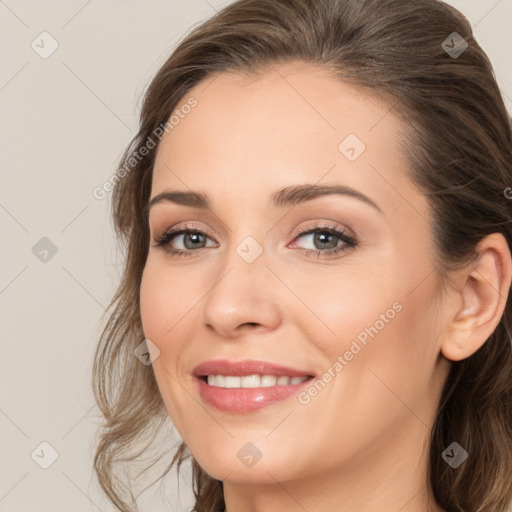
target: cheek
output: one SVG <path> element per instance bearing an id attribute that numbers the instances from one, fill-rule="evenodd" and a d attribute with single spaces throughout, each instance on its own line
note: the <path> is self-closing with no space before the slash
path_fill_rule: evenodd
<path id="1" fill-rule="evenodd" d="M 161 350 L 165 350 L 164 342 L 173 338 L 173 334 L 179 330 L 181 321 L 190 315 L 201 294 L 198 281 L 187 277 L 187 271 L 177 271 L 171 272 L 155 257 L 150 256 L 143 272 L 140 289 L 140 310 L 143 329 L 146 336 L 157 344 Z"/>
<path id="2" fill-rule="evenodd" d="M 366 379 L 377 379 L 367 369 L 380 370 L 386 379 L 408 393 L 407 383 L 428 381 L 434 369 L 438 354 L 436 316 L 434 309 L 436 290 L 433 276 L 426 278 L 430 266 L 420 258 L 410 261 L 401 261 L 393 254 L 393 258 L 382 258 L 379 266 L 367 266 L 363 273 L 354 268 L 337 277 L 335 272 L 330 272 L 328 279 L 319 278 L 318 274 L 309 276 L 305 275 L 295 281 L 295 292 L 307 304 L 309 311 L 295 317 L 307 339 L 314 340 L 326 357 L 325 361 L 329 366 L 344 355 L 351 378 L 360 381 Z"/>
<path id="3" fill-rule="evenodd" d="M 436 372 L 436 363 L 439 353 L 435 307 L 436 293 L 433 281 L 426 281 L 415 292 L 387 289 L 378 297 L 368 294 L 366 302 L 363 296 L 353 303 L 353 316 L 357 321 L 349 322 L 349 338 L 343 338 L 344 349 L 351 352 L 354 340 L 362 349 L 354 356 L 349 355 L 352 359 L 349 370 L 351 380 L 359 381 L 361 389 L 369 390 L 368 396 L 360 398 L 359 403 L 368 403 L 376 397 L 380 397 L 375 403 L 376 408 L 385 404 L 398 413 L 403 403 L 412 404 L 424 401 L 428 386 Z"/>
<path id="4" fill-rule="evenodd" d="M 159 390 L 171 420 L 180 433 L 183 431 L 182 419 L 188 403 L 187 397 L 182 394 L 180 386 L 176 383 L 183 378 L 178 372 L 180 357 L 183 347 L 180 341 L 183 337 L 178 335 L 180 325 L 179 320 L 185 315 L 184 306 L 185 299 L 183 293 L 176 293 L 176 290 L 182 290 L 173 278 L 171 283 L 169 273 L 148 258 L 148 262 L 143 272 L 140 289 L 140 313 L 145 338 L 150 340 L 160 349 L 160 354 L 153 362 L 152 366 Z"/>
<path id="5" fill-rule="evenodd" d="M 382 274 L 373 274 L 366 269 L 364 273 L 359 271 L 342 269 L 338 270 L 329 269 L 329 274 L 324 277 L 317 272 L 316 274 L 297 276 L 294 280 L 294 291 L 307 307 L 299 306 L 304 311 L 299 315 L 295 315 L 295 321 L 300 321 L 303 317 L 302 328 L 309 339 L 326 339 L 328 344 L 335 340 L 340 340 L 340 346 L 336 347 L 342 349 L 346 343 L 359 335 L 364 339 L 365 328 L 371 328 L 376 322 L 379 328 L 382 324 L 381 315 L 385 316 L 387 320 L 396 316 L 397 306 L 392 307 L 400 297 L 391 287 Z"/>
<path id="6" fill-rule="evenodd" d="M 159 283 L 157 278 L 157 273 L 153 271 L 151 266 L 146 265 L 143 272 L 140 289 L 140 311 L 143 330 L 146 338 L 151 340 L 158 345 L 158 341 L 163 328 L 162 305 L 164 298 L 164 289 Z"/>
<path id="7" fill-rule="evenodd" d="M 174 408 L 171 402 L 175 380 L 178 376 L 180 356 L 183 350 L 185 336 L 180 335 L 180 331 L 187 319 L 184 305 L 187 301 L 182 293 L 176 293 L 176 289 L 181 290 L 175 283 L 171 286 L 170 280 L 165 270 L 150 262 L 145 268 L 142 277 L 140 289 L 140 311 L 142 326 L 145 338 L 149 340 L 157 346 L 160 352 L 158 357 L 153 361 L 152 367 L 162 395 L 169 411 Z"/>

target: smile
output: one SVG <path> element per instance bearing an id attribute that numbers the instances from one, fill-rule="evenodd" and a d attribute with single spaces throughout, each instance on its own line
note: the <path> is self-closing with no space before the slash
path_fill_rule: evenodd
<path id="1" fill-rule="evenodd" d="M 204 378 L 209 386 L 234 389 L 237 388 L 256 388 L 263 387 L 286 386 L 298 384 L 312 377 L 307 376 L 299 377 L 264 375 L 252 374 L 254 375 L 240 376 L 210 375 Z"/>
<path id="2" fill-rule="evenodd" d="M 282 402 L 294 396 L 316 376 L 313 372 L 266 361 L 250 360 L 233 361 L 221 359 L 202 362 L 191 371 L 197 386 L 196 390 L 200 398 L 204 403 L 221 411 L 233 413 L 249 413 L 278 402 Z"/>

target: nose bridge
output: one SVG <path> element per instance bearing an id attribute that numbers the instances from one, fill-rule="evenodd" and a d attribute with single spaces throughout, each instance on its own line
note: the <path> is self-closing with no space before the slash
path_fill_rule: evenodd
<path id="1" fill-rule="evenodd" d="M 209 326 L 225 337 L 234 337 L 244 324 L 258 324 L 270 329 L 274 329 L 280 320 L 279 303 L 275 295 L 275 287 L 269 287 L 269 278 L 272 274 L 267 267 L 267 258 L 262 244 L 251 235 L 246 235 L 240 242 L 231 244 L 229 250 L 219 258 L 224 259 L 219 265 L 219 273 L 204 299 L 202 315 L 203 325 Z"/>

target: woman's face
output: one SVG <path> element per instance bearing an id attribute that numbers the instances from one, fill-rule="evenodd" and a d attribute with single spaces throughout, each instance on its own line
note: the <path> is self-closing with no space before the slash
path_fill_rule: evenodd
<path id="1" fill-rule="evenodd" d="M 226 482 L 285 482 L 332 472 L 352 478 L 370 471 L 377 477 L 381 460 L 392 460 L 387 471 L 416 470 L 418 447 L 426 443 L 449 365 L 440 355 L 441 297 L 434 270 L 430 216 L 425 197 L 412 185 L 399 144 L 400 122 L 386 104 L 317 70 L 291 63 L 250 78 L 227 72 L 196 86 L 178 105 L 178 114 L 159 146 L 153 175 L 151 199 L 167 191 L 184 193 L 154 202 L 149 213 L 151 240 L 140 292 L 144 335 L 161 351 L 152 366 L 170 418 L 200 465 L 212 476 Z M 200 231 L 168 237 L 165 247 L 155 243 L 168 229 Z M 286 368 L 232 365 L 250 359 Z M 314 376 L 304 382 L 284 384 L 286 376 Z M 197 366 L 210 361 L 227 361 L 225 366 L 206 368 Z M 231 377 L 211 379 L 209 386 L 201 376 L 213 373 Z M 188 193 L 207 197 L 208 207 Z M 241 377 L 256 373 L 275 377 Z"/>

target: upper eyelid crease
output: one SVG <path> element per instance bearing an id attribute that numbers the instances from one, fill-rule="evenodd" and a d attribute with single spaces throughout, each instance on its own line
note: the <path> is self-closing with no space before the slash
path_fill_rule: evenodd
<path id="1" fill-rule="evenodd" d="M 347 186 L 341 185 L 325 185 L 307 184 L 305 185 L 297 185 L 286 187 L 275 192 L 271 197 L 271 205 L 275 208 L 280 208 L 288 206 L 294 206 L 321 197 L 329 195 L 342 195 L 355 198 L 373 207 L 383 215 L 385 215 L 381 208 L 370 198 L 358 191 Z M 165 201 L 181 205 L 203 209 L 212 210 L 212 205 L 210 200 L 207 195 L 198 192 L 180 191 L 173 191 L 169 190 L 156 195 L 147 204 L 145 210 L 147 212 L 156 204 Z"/>
<path id="2" fill-rule="evenodd" d="M 357 236 L 351 235 L 346 232 L 344 228 L 337 227 L 327 224 L 324 224 L 302 228 L 296 235 L 294 240 L 308 236 L 316 232 L 328 232 L 335 236 L 349 248 L 354 248 L 359 246 L 360 242 Z M 189 226 L 187 223 L 185 226 L 176 228 L 176 227 L 166 230 L 155 239 L 155 247 L 165 247 L 172 240 L 176 237 L 189 233 L 198 233 L 218 243 L 208 232 L 194 226 Z M 339 249 L 333 249 L 326 251 L 316 251 L 320 253 L 323 252 L 327 255 L 332 252 L 337 253 Z M 179 250 L 172 250 L 174 253 L 179 252 Z M 190 252 L 196 252 L 191 249 Z"/>

